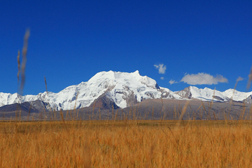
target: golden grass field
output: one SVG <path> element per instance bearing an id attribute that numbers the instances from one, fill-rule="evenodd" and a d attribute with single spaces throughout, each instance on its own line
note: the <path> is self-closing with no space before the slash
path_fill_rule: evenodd
<path id="1" fill-rule="evenodd" d="M 128 120 L 127 118 L 123 120 L 111 120 L 65 121 L 61 112 L 62 121 L 38 121 L 4 120 L 0 121 L 0 167 L 7 168 L 11 167 L 26 168 L 32 167 L 37 168 L 43 167 L 48 168 L 90 167 L 115 168 L 141 167 L 146 168 L 150 167 L 171 168 L 187 167 L 195 168 L 199 167 L 220 168 L 231 168 L 242 167 L 240 168 L 252 167 L 252 120 L 191 120 L 183 121 L 182 119 L 189 101 L 183 109 L 178 120 Z M 18 72 L 17 77 L 20 82 L 20 87 L 19 91 L 22 95 L 25 82 L 25 73 L 27 49 L 30 32 L 27 29 L 24 39 L 24 46 L 22 52 L 23 57 L 22 65 L 20 62 L 20 52 L 18 52 Z M 252 68 L 251 70 L 248 85 L 248 89 L 252 78 Z M 47 90 L 47 84 L 45 79 L 46 92 Z M 21 72 L 21 80 L 19 78 Z"/>
<path id="2" fill-rule="evenodd" d="M 181 121 L 178 125 L 178 121 L 128 120 L 121 121 L 105 120 L 103 121 L 65 121 L 24 122 L 16 121 L 0 123 L 0 163 L 1 167 L 104 167 L 221 167 L 252 167 L 252 122 L 248 121 Z"/>

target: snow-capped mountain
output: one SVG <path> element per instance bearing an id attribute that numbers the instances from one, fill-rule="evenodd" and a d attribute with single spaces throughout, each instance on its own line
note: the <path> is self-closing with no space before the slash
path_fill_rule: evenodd
<path id="1" fill-rule="evenodd" d="M 172 99 L 180 99 L 179 95 L 173 93 L 173 92 L 166 88 L 159 87 L 156 81 L 146 76 L 141 76 L 138 70 L 132 73 L 120 72 L 109 71 L 107 72 L 103 71 L 98 73 L 92 77 L 89 81 L 81 83 L 77 85 L 73 85 L 66 88 L 58 93 L 46 92 L 35 95 L 31 95 L 21 96 L 17 94 L 0 93 L 0 106 L 17 103 L 29 102 L 39 100 L 45 102 L 49 104 L 51 109 L 60 110 L 60 109 L 67 110 L 77 108 L 88 107 L 97 99 L 101 96 L 104 95 L 112 101 L 121 108 L 124 108 L 138 102 L 140 102 L 145 99 L 167 98 Z"/>
<path id="2" fill-rule="evenodd" d="M 223 92 L 221 92 L 217 90 L 210 89 L 208 88 L 200 89 L 194 86 L 190 86 L 184 89 L 185 90 L 175 92 L 175 94 L 177 94 L 181 96 L 182 98 L 193 99 L 197 99 L 205 101 L 209 101 L 213 100 L 214 101 L 218 101 L 223 102 L 232 100 L 235 101 L 242 101 L 246 99 L 250 100 L 249 99 L 249 97 L 252 96 L 252 92 L 240 92 L 236 90 L 232 89 L 229 89 Z"/>
<path id="3" fill-rule="evenodd" d="M 199 99 L 205 101 L 211 101 L 212 99 L 215 101 L 230 101 L 231 99 L 235 101 L 241 101 L 252 102 L 252 92 L 241 92 L 230 89 L 223 92 L 207 88 L 201 89 L 191 86 L 181 91 L 175 92 L 163 87 L 159 87 L 156 81 L 146 76 L 141 76 L 138 70 L 132 73 L 108 71 L 107 72 L 103 71 L 98 73 L 86 82 L 82 82 L 77 85 L 72 85 L 57 93 L 49 92 L 40 93 L 37 95 L 29 95 L 21 96 L 17 94 L 3 93 L 0 92 L 0 107 L 6 105 L 17 103 L 32 102 L 36 101 L 36 103 L 40 102 L 46 109 L 63 110 L 77 109 L 79 108 L 88 107 L 100 99 L 106 102 L 106 106 L 116 106 L 122 108 L 124 108 L 140 102 L 145 99 L 155 99 L 159 98 L 168 99 L 175 99 L 179 100 L 184 99 Z M 101 103 L 105 103 L 100 101 L 99 101 Z"/>

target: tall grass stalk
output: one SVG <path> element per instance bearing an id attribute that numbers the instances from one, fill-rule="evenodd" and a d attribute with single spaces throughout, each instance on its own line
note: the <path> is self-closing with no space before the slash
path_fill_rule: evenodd
<path id="1" fill-rule="evenodd" d="M 210 103 L 208 112 L 203 101 L 195 112 L 199 114 L 202 120 L 204 114 L 210 120 L 202 121 L 194 120 L 195 116 L 193 114 L 193 121 L 189 120 L 182 120 L 188 107 L 192 109 L 187 100 L 183 108 L 180 104 L 171 111 L 174 120 L 165 120 L 165 113 L 162 99 L 162 107 L 159 112 L 160 120 L 156 119 L 154 107 L 148 111 L 143 115 L 145 120 L 139 120 L 140 116 L 138 112 L 139 107 L 132 108 L 127 112 L 121 110 L 121 117 L 118 116 L 119 111 L 113 108 L 111 113 L 106 120 L 101 120 L 101 110 L 95 115 L 95 106 L 94 104 L 93 111 L 81 114 L 89 121 L 79 120 L 79 111 L 76 112 L 77 95 L 74 110 L 65 113 L 61 110 L 59 114 L 61 121 L 58 120 L 55 110 L 48 112 L 54 115 L 51 121 L 34 121 L 34 112 L 32 116 L 32 121 L 29 121 L 29 114 L 25 123 L 21 119 L 21 112 L 16 118 L 5 121 L 4 114 L 0 123 L 0 167 L 46 167 L 58 167 L 62 168 L 67 167 L 142 167 L 171 167 L 169 168 L 185 167 L 252 167 L 252 125 L 251 121 L 244 120 L 246 107 L 245 102 L 238 121 L 231 120 L 231 117 L 223 111 L 225 117 L 224 121 L 216 120 L 211 120 L 211 110 L 213 103 L 213 98 Z M 23 60 L 22 67 L 20 71 L 20 61 L 18 56 L 18 81 L 19 79 L 19 72 L 24 73 L 26 62 L 26 57 L 29 35 L 28 31 L 24 37 Z M 23 73 L 20 85 L 24 84 L 25 75 Z M 252 79 L 252 68 L 248 79 L 250 83 Z M 250 109 L 249 119 L 251 119 L 252 113 L 252 105 Z M 218 118 L 213 111 L 214 119 Z M 47 90 L 47 83 L 45 78 L 46 92 Z M 149 115 L 152 120 L 147 120 Z M 98 114 L 100 120 L 96 120 Z"/>
<path id="2" fill-rule="evenodd" d="M 0 142 L 1 158 L 1 167 L 112 167 L 205 167 L 252 167 L 252 136 L 251 123 L 244 121 L 240 124 L 236 122 L 227 121 L 227 125 L 222 121 L 183 121 L 177 128 L 176 121 L 162 121 L 162 125 L 156 126 L 161 121 L 156 121 L 139 120 L 137 126 L 133 120 L 127 120 L 127 125 L 122 124 L 123 121 L 115 121 L 111 124 L 104 121 L 93 121 L 90 125 L 90 121 L 75 122 L 77 121 L 39 122 L 5 123 L 0 125 Z"/>

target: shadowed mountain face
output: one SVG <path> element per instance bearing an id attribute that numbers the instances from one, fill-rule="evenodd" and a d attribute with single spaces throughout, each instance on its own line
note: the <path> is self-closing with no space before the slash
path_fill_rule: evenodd
<path id="1" fill-rule="evenodd" d="M 104 71 L 96 74 L 86 82 L 82 82 L 79 84 L 70 86 L 57 93 L 49 92 L 40 93 L 37 95 L 26 95 L 22 96 L 16 93 L 13 94 L 0 92 L 0 107 L 17 103 L 30 102 L 34 108 L 40 111 L 45 109 L 49 111 L 52 110 L 73 110 L 74 108 L 79 109 L 86 107 L 94 106 L 103 109 L 109 109 L 113 106 L 122 108 L 130 107 L 147 99 L 163 99 L 188 100 L 186 99 L 195 100 L 223 102 L 228 102 L 232 101 L 241 102 L 252 103 L 251 98 L 252 92 L 240 92 L 233 89 L 229 89 L 223 92 L 207 88 L 201 89 L 194 86 L 190 86 L 181 91 L 174 92 L 166 88 L 160 87 L 155 80 L 146 76 L 141 76 L 138 70 L 131 73 L 124 72 Z"/>
<path id="2" fill-rule="evenodd" d="M 18 116 L 26 118 L 27 116 L 31 114 L 37 116 L 41 112 L 48 112 L 45 107 L 48 106 L 48 103 L 45 103 L 39 100 L 36 101 L 20 103 L 22 104 L 15 103 L 10 105 L 7 105 L 0 107 L 0 117 L 8 118 L 12 117 L 13 118 Z"/>
<path id="3" fill-rule="evenodd" d="M 188 99 L 189 103 L 187 107 L 182 119 L 188 120 L 189 119 L 201 120 L 212 119 L 222 120 L 227 119 L 250 119 L 250 105 L 242 104 L 244 103 L 234 102 L 233 104 L 225 102 L 204 102 L 196 100 L 189 100 Z M 168 120 L 179 119 L 181 113 L 186 104 L 187 100 L 178 100 L 156 99 L 149 99 L 144 101 L 134 106 L 123 109 L 124 113 L 135 113 L 135 115 L 142 119 L 170 119 Z"/>
<path id="4" fill-rule="evenodd" d="M 7 105 L 0 107 L 0 111 L 3 112 L 12 112 L 16 111 L 29 112 L 29 111 L 32 112 L 39 112 L 39 111 L 32 107 L 31 104 L 32 103 L 26 102 L 21 104 L 14 103 L 16 104 Z"/>
<path id="5" fill-rule="evenodd" d="M 107 95 L 103 95 L 101 96 L 93 102 L 90 106 L 90 107 L 99 108 L 103 110 L 108 109 L 106 110 L 111 109 L 113 108 L 116 109 L 120 108 L 114 103 L 115 102 L 106 96 Z"/>
<path id="6" fill-rule="evenodd" d="M 245 99 L 245 102 L 251 104 L 252 102 L 252 95 L 251 95 Z"/>
<path id="7" fill-rule="evenodd" d="M 34 113 L 40 112 L 38 111 L 31 106 L 30 103 L 26 102 L 24 103 L 20 104 L 14 103 L 16 104 L 7 105 L 0 107 L 0 117 L 4 118 L 8 117 L 7 118 L 13 117 L 12 118 L 19 116 L 27 116 L 29 112 Z"/>
<path id="8" fill-rule="evenodd" d="M 38 101 L 26 102 L 20 104 L 16 103 L 8 105 L 7 105 L 0 107 L 0 112 L 8 112 L 21 111 L 19 110 L 26 112 L 32 112 L 30 113 L 45 111 L 45 106 L 48 104 L 41 101 L 37 100 Z"/>
<path id="9" fill-rule="evenodd" d="M 61 120 L 62 118 L 61 114 L 63 114 L 63 118 L 67 120 L 78 119 L 90 120 L 105 119 L 135 119 L 142 120 L 149 119 L 176 120 L 180 118 L 181 115 L 187 101 L 190 103 L 186 107 L 185 113 L 182 118 L 184 120 L 194 119 L 197 120 L 221 120 L 228 119 L 226 120 L 235 119 L 250 119 L 250 114 L 251 106 L 246 104 L 237 102 L 230 103 L 216 102 L 204 102 L 196 100 L 180 100 L 158 99 L 150 99 L 144 100 L 140 103 L 134 105 L 123 109 L 118 108 L 109 98 L 105 96 L 100 96 L 92 106 L 74 110 L 56 111 L 45 111 L 43 110 L 39 112 L 38 108 L 43 107 L 40 106 L 41 102 L 34 102 L 35 108 L 29 103 L 23 103 L 18 107 L 22 112 L 21 116 L 26 121 L 29 110 L 31 115 L 36 119 L 46 119 Z M 5 106 L 0 108 L 0 118 L 4 113 L 5 117 L 15 117 L 16 114 L 17 104 L 13 105 Z"/>

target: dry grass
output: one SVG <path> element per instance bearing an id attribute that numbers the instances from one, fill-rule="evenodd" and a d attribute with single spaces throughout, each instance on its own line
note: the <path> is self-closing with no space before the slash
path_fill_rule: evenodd
<path id="1" fill-rule="evenodd" d="M 182 121 L 178 128 L 176 121 L 110 121 L 66 121 L 64 122 L 2 122 L 0 125 L 0 148 L 1 156 L 0 163 L 1 167 L 252 167 L 252 126 L 250 121 Z"/>
<path id="2" fill-rule="evenodd" d="M 228 120 L 222 121 L 181 121 L 184 115 L 189 102 L 187 102 L 183 109 L 178 121 L 169 121 L 163 120 L 157 121 L 148 121 L 130 120 L 126 119 L 120 121 L 116 120 L 98 121 L 65 121 L 61 111 L 62 121 L 58 122 L 52 121 L 37 122 L 5 121 L 0 122 L 0 167 L 37 167 L 68 167 L 166 167 L 222 167 L 252 167 L 252 121 L 232 121 Z M 25 70 L 29 33 L 29 29 L 25 34 L 24 41 L 22 64 L 20 70 L 20 51 L 18 54 L 18 82 L 21 70 L 21 81 L 20 92 L 22 96 L 25 80 Z M 252 69 L 249 76 L 248 89 L 252 79 L 251 75 Z M 47 88 L 46 78 L 45 77 L 46 92 Z M 174 112 L 176 115 L 176 107 L 174 107 Z M 202 107 L 205 109 L 203 102 Z"/>
<path id="3" fill-rule="evenodd" d="M 247 89 L 248 91 L 251 85 L 252 77 L 252 66 L 249 74 L 248 77 Z"/>

